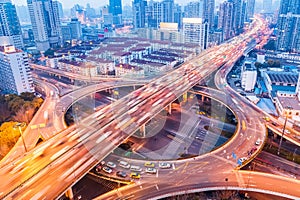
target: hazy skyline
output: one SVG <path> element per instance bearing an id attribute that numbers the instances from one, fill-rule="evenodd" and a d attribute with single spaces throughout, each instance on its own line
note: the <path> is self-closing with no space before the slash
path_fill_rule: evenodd
<path id="1" fill-rule="evenodd" d="M 58 1 L 62 3 L 64 9 L 73 7 L 73 5 L 78 4 L 84 6 L 86 6 L 87 3 L 90 3 L 91 7 L 97 8 L 101 6 L 108 5 L 109 1 L 110 0 L 100 0 L 102 1 L 96 0 L 88 0 L 83 2 L 82 0 L 60 0 Z M 27 0 L 12 0 L 13 3 L 17 5 L 27 5 Z M 187 0 L 175 0 L 175 2 L 181 4 L 186 4 L 187 2 L 191 2 L 196 0 L 185 1 Z M 122 4 L 125 5 L 131 5 L 132 0 L 122 0 Z M 216 0 L 216 4 L 223 1 L 224 0 Z M 157 1 L 161 1 L 163 0 L 159 0 Z"/>

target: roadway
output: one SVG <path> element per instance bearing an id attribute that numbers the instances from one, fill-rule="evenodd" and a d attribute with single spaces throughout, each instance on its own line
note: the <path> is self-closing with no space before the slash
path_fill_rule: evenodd
<path id="1" fill-rule="evenodd" d="M 255 34 L 260 29 L 258 27 L 225 44 L 207 50 L 191 61 L 172 72 L 160 78 L 154 80 L 147 85 L 82 120 L 80 124 L 77 124 L 71 127 L 38 146 L 23 157 L 17 160 L 11 165 L 0 166 L 1 170 L 0 175 L 1 179 L 6 181 L 6 185 L 0 186 L 0 197 L 23 199 L 38 198 L 51 199 L 55 198 L 71 186 L 101 160 L 105 157 L 124 140 L 134 133 L 140 126 L 144 124 L 154 115 L 158 113 L 173 101 L 225 62 L 231 60 L 236 50 L 243 51 L 246 46 L 247 39 Z M 214 179 L 217 181 L 207 180 L 209 184 L 218 182 L 220 177 L 224 179 L 224 175 L 232 177 L 227 172 L 236 167 L 236 161 L 228 161 L 227 157 L 231 155 L 232 149 L 237 149 L 238 155 L 239 156 L 249 150 L 249 145 L 253 145 L 258 137 L 264 136 L 264 126 L 260 123 L 251 123 L 254 128 L 248 127 L 238 134 L 239 140 L 235 139 L 225 145 L 222 151 L 215 151 L 213 155 L 204 157 L 200 162 L 210 162 L 214 165 L 222 166 L 222 176 L 208 176 L 204 175 L 203 178 L 208 179 Z M 195 173 L 199 174 L 199 170 L 193 172 L 190 177 L 192 181 L 188 183 L 198 182 L 202 180 L 196 178 Z M 246 113 L 256 115 L 255 111 Z M 210 166 L 211 173 L 216 171 Z M 199 169 L 199 163 L 194 166 Z M 166 186 L 165 190 L 172 189 Z M 219 183 L 224 185 L 224 181 Z M 182 176 L 187 177 L 186 173 Z M 181 178 L 181 182 L 185 180 Z"/>

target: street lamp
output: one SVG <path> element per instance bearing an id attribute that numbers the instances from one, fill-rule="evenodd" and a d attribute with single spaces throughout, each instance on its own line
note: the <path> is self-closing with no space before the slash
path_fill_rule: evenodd
<path id="1" fill-rule="evenodd" d="M 287 121 L 287 117 L 288 117 L 286 112 L 286 116 L 283 128 L 282 133 L 279 144 L 277 155 L 281 154 L 280 153 L 281 146 L 283 137 L 285 132 L 285 129 Z"/>
<path id="2" fill-rule="evenodd" d="M 14 129 L 17 129 L 18 127 L 21 136 L 25 151 L 26 153 L 27 151 L 27 150 L 24 139 L 22 129 L 23 128 L 26 126 L 26 123 L 22 122 L 24 123 L 18 123 L 13 126 Z"/>

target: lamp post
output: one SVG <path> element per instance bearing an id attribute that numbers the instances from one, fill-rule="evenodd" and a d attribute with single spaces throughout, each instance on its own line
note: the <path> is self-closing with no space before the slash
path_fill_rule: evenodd
<path id="1" fill-rule="evenodd" d="M 25 141 L 23 136 L 22 127 L 23 129 L 26 125 L 26 123 L 18 123 L 14 125 L 13 128 L 16 129 L 18 128 L 21 135 L 22 140 L 24 147 L 26 153 L 27 151 L 27 147 L 26 149 Z"/>
<path id="2" fill-rule="evenodd" d="M 285 129 L 287 121 L 287 114 L 286 116 L 283 128 L 282 133 L 280 140 L 277 154 L 279 155 L 280 153 L 281 146 L 283 137 L 285 132 Z"/>

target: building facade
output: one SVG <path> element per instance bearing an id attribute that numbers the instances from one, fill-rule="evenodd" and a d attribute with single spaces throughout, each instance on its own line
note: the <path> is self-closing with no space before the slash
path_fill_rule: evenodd
<path id="1" fill-rule="evenodd" d="M 282 0 L 280 6 L 278 20 L 278 26 L 277 37 L 276 46 L 277 50 L 282 51 L 293 52 L 300 53 L 300 1 L 298 0 Z"/>
<path id="2" fill-rule="evenodd" d="M 254 61 L 248 60 L 246 60 L 242 67 L 241 74 L 241 85 L 244 90 L 244 91 L 251 92 L 253 91 L 256 83 L 257 77 L 257 73 L 256 69 L 254 65 Z"/>
<path id="3" fill-rule="evenodd" d="M 146 11 L 147 1 L 145 0 L 135 0 L 132 2 L 133 14 L 133 22 L 134 28 L 145 28 L 146 22 Z"/>
<path id="4" fill-rule="evenodd" d="M 57 1 L 47 0 L 27 0 L 28 7 L 30 15 L 35 41 L 37 49 L 41 51 L 45 51 L 52 47 L 56 47 L 62 45 L 62 37 L 60 20 L 59 13 L 59 7 Z"/>
<path id="5" fill-rule="evenodd" d="M 208 23 L 204 21 L 204 23 L 202 18 L 183 18 L 183 30 L 184 38 L 185 42 L 190 43 L 194 43 L 199 45 L 201 49 L 202 50 L 206 49 L 208 45 L 208 41 L 209 27 Z"/>
<path id="6" fill-rule="evenodd" d="M 19 49 L 21 49 L 24 47 L 21 29 L 20 23 L 17 14 L 15 5 L 12 4 L 10 0 L 4 0 L 0 1 L 0 24 L 1 22 L 0 31 L 0 37 L 3 37 L 4 41 L 5 41 L 9 44 L 14 46 Z M 0 43 L 1 46 L 3 43 L 1 45 L 1 40 Z"/>
<path id="7" fill-rule="evenodd" d="M 0 46 L 0 88 L 2 93 L 15 94 L 19 94 L 23 92 L 34 92 L 33 83 L 28 62 L 28 58 L 27 53 L 15 48 L 14 46 Z"/>
<path id="8" fill-rule="evenodd" d="M 109 0 L 109 13 L 111 13 L 113 17 L 113 24 L 118 25 L 116 24 L 121 24 L 122 22 L 122 1 L 120 0 Z"/>
<path id="9" fill-rule="evenodd" d="M 234 19 L 233 12 L 233 3 L 231 2 L 226 1 L 220 4 L 220 8 L 218 22 L 218 29 L 221 29 L 222 31 L 222 40 L 226 40 L 230 38 L 234 35 L 233 26 L 233 17 Z"/>

